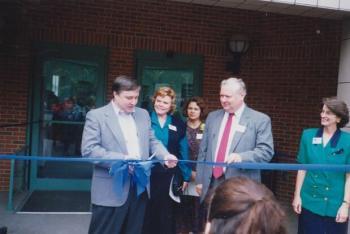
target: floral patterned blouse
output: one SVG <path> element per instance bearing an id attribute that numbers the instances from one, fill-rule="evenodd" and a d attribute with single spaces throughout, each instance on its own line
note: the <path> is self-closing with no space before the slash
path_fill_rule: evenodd
<path id="1" fill-rule="evenodd" d="M 199 148 L 200 143 L 202 138 L 205 125 L 206 124 L 202 123 L 198 126 L 200 127 L 195 128 L 195 129 L 188 126 L 187 125 L 186 133 L 188 141 L 189 149 L 189 159 L 192 160 L 196 161 L 198 156 Z M 191 167 L 193 171 L 196 171 L 196 165 L 194 162 L 191 166 Z"/>

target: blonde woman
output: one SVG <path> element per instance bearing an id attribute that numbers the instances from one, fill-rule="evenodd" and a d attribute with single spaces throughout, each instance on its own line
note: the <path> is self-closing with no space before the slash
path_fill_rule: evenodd
<path id="1" fill-rule="evenodd" d="M 152 168 L 151 181 L 151 197 L 147 205 L 144 228 L 143 234 L 170 234 L 175 233 L 176 226 L 175 217 L 175 210 L 176 204 L 169 195 L 170 184 L 173 177 L 176 173 L 180 174 L 184 181 L 180 189 L 184 190 L 191 177 L 191 170 L 185 163 L 178 163 L 177 167 L 173 169 L 169 169 L 158 163 Z M 186 135 L 186 125 L 182 120 L 172 115 L 176 107 L 175 102 L 176 95 L 174 90 L 169 87 L 162 87 L 155 91 L 153 98 L 154 111 L 151 112 L 151 125 L 156 137 L 161 141 L 168 151 L 175 155 L 180 159 L 187 160 L 188 158 L 188 145 Z"/>

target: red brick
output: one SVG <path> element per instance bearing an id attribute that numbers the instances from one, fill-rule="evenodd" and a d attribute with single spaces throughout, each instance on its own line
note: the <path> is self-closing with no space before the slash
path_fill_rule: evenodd
<path id="1" fill-rule="evenodd" d="M 119 74 L 133 74 L 135 70 L 133 57 L 135 48 L 165 52 L 172 49 L 175 53 L 198 54 L 204 57 L 203 93 L 211 110 L 220 107 L 218 99 L 218 87 L 221 80 L 230 76 L 230 72 L 225 70 L 225 64 L 232 59 L 225 43 L 232 33 L 243 31 L 252 37 L 251 47 L 242 59 L 241 76 L 246 82 L 248 89 L 247 103 L 252 107 L 271 115 L 276 151 L 285 153 L 291 157 L 283 160 L 290 163 L 294 161 L 302 129 L 319 126 L 319 114 L 321 97 L 336 95 L 341 31 L 340 21 L 293 16 L 217 7 L 158 0 L 100 1 L 56 1 L 43 0 L 39 1 L 25 1 L 7 6 L 13 13 L 8 31 L 0 32 L 4 36 L 3 41 L 8 44 L 7 50 L 0 50 L 0 64 L 4 64 L 4 69 L 0 69 L 1 87 L 0 124 L 15 124 L 28 122 L 27 111 L 28 99 L 35 56 L 31 50 L 31 43 L 41 41 L 76 44 L 106 46 L 109 52 L 106 95 L 109 99 L 112 80 Z M 23 126 L 0 128 L 0 155 L 13 153 L 25 144 L 26 132 Z M 281 200 L 290 201 L 295 177 L 287 175 L 287 181 L 277 177 L 277 194 Z M 8 184 L 1 179 L 0 190 L 8 190 Z M 9 178 L 6 169 L 0 169 L 1 178 Z M 316 34 L 316 30 L 320 30 L 321 34 Z"/>

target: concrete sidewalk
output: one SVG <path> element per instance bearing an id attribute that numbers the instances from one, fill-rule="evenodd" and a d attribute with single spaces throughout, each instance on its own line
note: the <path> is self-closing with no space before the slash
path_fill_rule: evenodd
<path id="1" fill-rule="evenodd" d="M 0 192 L 0 226 L 7 226 L 8 230 L 8 234 L 85 234 L 88 232 L 88 228 L 91 216 L 90 214 L 18 214 L 6 210 L 7 204 L 7 192 Z M 295 234 L 296 232 L 297 220 L 295 215 L 289 210 L 286 212 L 288 213 L 287 226 L 289 234 Z"/>
<path id="2" fill-rule="evenodd" d="M 0 192 L 0 226 L 7 226 L 8 230 L 8 234 L 86 234 L 88 231 L 89 224 L 91 216 L 90 214 L 17 214 L 13 212 L 7 210 L 7 196 L 8 196 L 6 192 Z"/>

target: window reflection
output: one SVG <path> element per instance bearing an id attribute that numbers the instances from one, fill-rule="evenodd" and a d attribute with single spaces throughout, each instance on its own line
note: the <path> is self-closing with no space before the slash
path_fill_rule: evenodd
<path id="1" fill-rule="evenodd" d="M 140 101 L 140 106 L 150 111 L 152 108 L 152 103 L 151 99 L 156 89 L 160 87 L 166 86 L 170 86 L 176 93 L 176 102 L 177 110 L 175 114 L 181 115 L 181 107 L 184 101 L 185 100 L 193 95 L 193 70 L 188 70 L 172 69 L 174 70 L 166 69 L 161 69 L 149 67 L 145 67 L 143 71 L 141 96 Z"/>
<path id="2" fill-rule="evenodd" d="M 58 60 L 54 59 L 45 62 L 43 71 L 44 83 L 45 88 L 42 106 L 42 123 L 40 133 L 41 144 L 40 144 L 42 156 L 69 157 L 81 157 L 80 147 L 83 128 L 85 119 L 87 112 L 96 107 L 97 77 L 97 65 L 69 60 Z M 79 163 L 69 163 L 49 161 L 38 161 L 38 176 L 48 178 L 89 178 L 91 174 L 90 165 Z"/>

